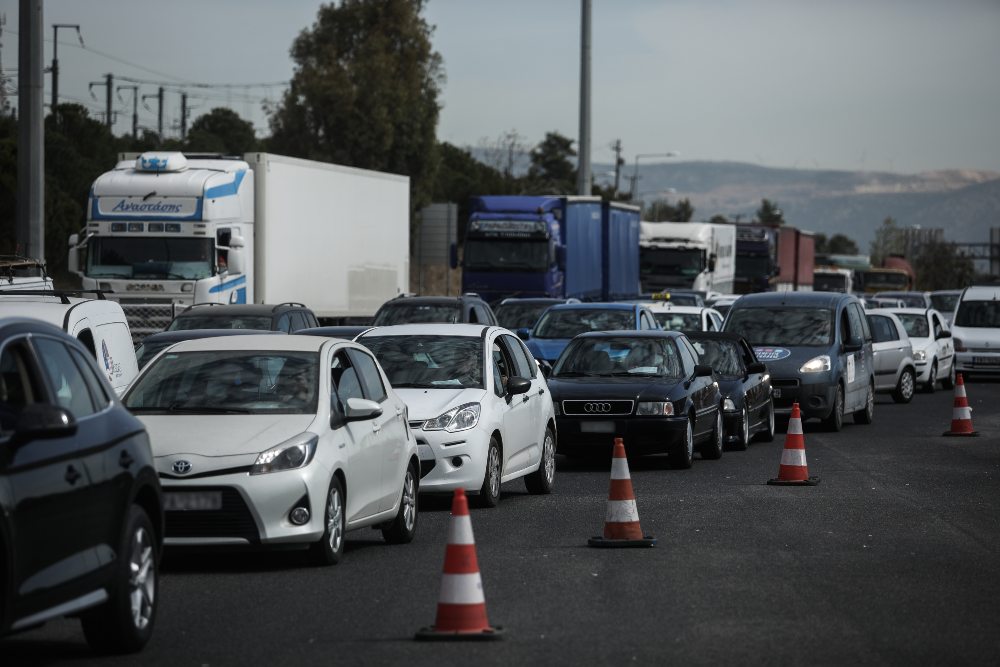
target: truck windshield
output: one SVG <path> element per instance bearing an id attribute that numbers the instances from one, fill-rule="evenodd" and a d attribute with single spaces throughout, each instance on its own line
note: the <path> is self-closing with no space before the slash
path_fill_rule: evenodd
<path id="1" fill-rule="evenodd" d="M 665 279 L 664 284 L 689 285 L 705 268 L 705 258 L 704 253 L 701 249 L 693 248 L 640 248 L 640 279 L 655 276 Z"/>
<path id="2" fill-rule="evenodd" d="M 753 345 L 812 346 L 829 345 L 832 341 L 832 333 L 833 311 L 823 308 L 808 308 L 757 307 L 753 308 L 735 308 L 730 310 L 724 331 L 741 334 Z"/>
<path id="3" fill-rule="evenodd" d="M 748 256 L 737 254 L 735 262 L 735 275 L 739 278 L 756 278 L 760 277 L 767 278 L 771 276 L 772 270 L 772 264 L 771 259 L 767 256 Z"/>
<path id="4" fill-rule="evenodd" d="M 870 270 L 863 273 L 863 288 L 865 292 L 874 292 L 888 290 L 905 290 L 909 288 L 910 279 L 908 275 L 904 272 Z"/>
<path id="5" fill-rule="evenodd" d="M 135 237 L 96 237 L 91 239 L 87 261 L 86 276 L 92 278 L 120 278 L 197 280 L 213 275 L 214 240 L 210 238 Z"/>
<path id="6" fill-rule="evenodd" d="M 488 239 L 468 239 L 465 244 L 464 255 L 464 269 L 468 271 L 523 272 L 545 272 L 549 267 L 549 242 L 544 239 L 510 239 L 490 238 Z"/>
<path id="7" fill-rule="evenodd" d="M 830 273 L 815 273 L 814 278 L 813 287 L 814 291 L 847 292 L 847 278 L 844 274 Z"/>

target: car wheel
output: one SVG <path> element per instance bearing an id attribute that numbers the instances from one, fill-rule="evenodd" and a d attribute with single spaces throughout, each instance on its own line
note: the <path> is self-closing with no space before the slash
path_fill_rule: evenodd
<path id="1" fill-rule="evenodd" d="M 717 410 L 714 428 L 709 440 L 701 445 L 699 449 L 702 459 L 715 460 L 721 458 L 723 451 L 723 423 L 721 410 Z"/>
<path id="2" fill-rule="evenodd" d="M 530 494 L 547 494 L 551 493 L 554 480 L 555 468 L 555 438 L 551 429 L 547 427 L 544 436 L 540 463 L 538 469 L 525 477 L 525 486 Z"/>
<path id="3" fill-rule="evenodd" d="M 926 393 L 934 393 L 936 388 L 937 376 L 937 365 L 936 360 L 932 363 L 929 373 L 928 380 L 924 385 L 922 390 Z"/>
<path id="4" fill-rule="evenodd" d="M 85 612 L 81 618 L 84 634 L 89 645 L 98 652 L 120 654 L 138 652 L 151 637 L 155 620 L 158 588 L 158 554 L 152 522 L 141 507 L 134 505 L 129 509 L 123 538 L 109 591 L 110 599 L 101 606 Z"/>
<path id="5" fill-rule="evenodd" d="M 400 505 L 396 516 L 387 526 L 382 529 L 383 538 L 390 544 L 403 544 L 411 542 L 416 534 L 418 511 L 418 474 L 412 462 L 407 469 L 403 482 Z"/>
<path id="6" fill-rule="evenodd" d="M 490 438 L 483 484 L 480 491 L 478 501 L 479 506 L 489 508 L 496 507 L 500 497 L 501 475 L 501 457 L 500 446 L 494 436 Z"/>
<path id="7" fill-rule="evenodd" d="M 775 425 L 775 414 L 773 402 L 771 398 L 768 403 L 768 423 L 767 430 L 760 435 L 760 440 L 764 442 L 773 442 L 776 430 Z"/>
<path id="8" fill-rule="evenodd" d="M 732 448 L 739 451 L 745 451 L 749 445 L 751 436 L 750 434 L 749 411 L 746 405 L 744 404 L 741 416 L 741 424 L 740 431 L 738 435 L 738 439 Z"/>
<path id="9" fill-rule="evenodd" d="M 834 405 L 829 416 L 824 419 L 824 424 L 829 431 L 838 432 L 841 430 L 843 424 L 844 410 L 844 399 L 843 388 L 838 384 L 836 392 Z"/>
<path id="10" fill-rule="evenodd" d="M 675 444 L 668 453 L 670 466 L 677 469 L 688 469 L 692 467 L 694 448 L 693 439 L 693 426 L 690 418 L 688 418 L 684 439 L 680 442 Z"/>
<path id="11" fill-rule="evenodd" d="M 874 408 L 874 384 L 870 384 L 867 395 L 864 408 L 855 412 L 854 413 L 854 422 L 860 424 L 871 424 L 873 420 Z"/>
<path id="12" fill-rule="evenodd" d="M 346 527 L 344 492 L 339 478 L 334 476 L 331 480 L 325 505 L 324 518 L 325 529 L 323 535 L 319 541 L 312 545 L 312 552 L 317 563 L 321 565 L 332 565 L 338 563 L 343 556 Z"/>
<path id="13" fill-rule="evenodd" d="M 949 372 L 948 376 L 942 380 L 942 387 L 947 390 L 951 390 L 954 389 L 956 381 L 956 373 L 955 364 L 953 359 Z"/>
<path id="14" fill-rule="evenodd" d="M 896 388 L 891 396 L 896 403 L 909 403 L 912 399 L 915 387 L 915 375 L 913 369 L 906 368 L 901 375 Z"/>

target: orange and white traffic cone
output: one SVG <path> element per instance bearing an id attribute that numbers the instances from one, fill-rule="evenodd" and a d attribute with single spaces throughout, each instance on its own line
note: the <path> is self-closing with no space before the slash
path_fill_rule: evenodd
<path id="1" fill-rule="evenodd" d="M 615 438 L 612 462 L 609 495 L 604 526 L 603 537 L 593 537 L 588 540 L 589 547 L 655 547 L 656 539 L 648 535 L 644 535 L 641 529 L 624 446 L 622 438 Z"/>
<path id="2" fill-rule="evenodd" d="M 819 483 L 819 477 L 809 477 L 808 471 L 800 411 L 798 403 L 793 403 L 792 410 L 786 433 L 786 438 L 780 464 L 778 477 L 768 480 L 767 485 L 813 486 Z"/>
<path id="3" fill-rule="evenodd" d="M 454 494 L 442 580 L 435 624 L 416 633 L 415 640 L 480 640 L 497 639 L 503 635 L 502 627 L 491 627 L 488 622 L 482 584 L 479 571 L 467 498 L 463 489 L 457 489 Z"/>
<path id="4" fill-rule="evenodd" d="M 973 429 L 971 414 L 972 409 L 969 405 L 965 388 L 963 377 L 961 373 L 956 373 L 956 377 L 952 419 L 950 431 L 944 432 L 943 436 L 953 436 L 976 437 L 980 434 Z"/>

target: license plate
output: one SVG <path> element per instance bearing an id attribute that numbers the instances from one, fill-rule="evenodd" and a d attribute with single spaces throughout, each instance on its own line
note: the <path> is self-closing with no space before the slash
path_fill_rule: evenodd
<path id="1" fill-rule="evenodd" d="M 779 388 L 774 388 L 773 387 L 772 392 L 774 398 L 781 398 L 782 394 L 781 389 Z"/>
<path id="2" fill-rule="evenodd" d="M 170 492 L 164 493 L 164 511 L 205 511 L 220 510 L 222 506 L 222 495 L 220 490 L 211 492 Z"/>
<path id="3" fill-rule="evenodd" d="M 592 433 L 614 433 L 615 429 L 615 424 L 611 421 L 595 421 L 593 422 L 581 422 L 580 427 L 581 432 Z"/>
<path id="4" fill-rule="evenodd" d="M 974 356 L 973 359 L 973 364 L 977 365 L 996 366 L 1000 366 L 1000 357 L 990 357 Z"/>

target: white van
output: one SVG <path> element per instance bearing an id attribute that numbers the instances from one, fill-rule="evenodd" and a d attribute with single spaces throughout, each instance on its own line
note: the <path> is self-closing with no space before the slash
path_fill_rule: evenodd
<path id="1" fill-rule="evenodd" d="M 976 374 L 1000 374 L 1000 286 L 972 286 L 963 290 L 954 313 L 952 328 L 957 371 L 967 375 Z"/>
<path id="2" fill-rule="evenodd" d="M 81 298 L 80 292 L 16 290 L 0 292 L 0 317 L 8 316 L 31 317 L 54 324 L 79 340 L 95 357 L 99 367 L 115 390 L 120 396 L 138 373 L 138 368 L 130 331 L 123 310 L 117 302 L 106 300 L 99 294 L 97 299 Z"/>

